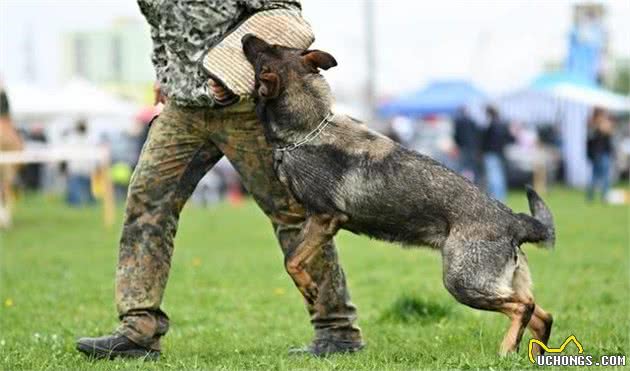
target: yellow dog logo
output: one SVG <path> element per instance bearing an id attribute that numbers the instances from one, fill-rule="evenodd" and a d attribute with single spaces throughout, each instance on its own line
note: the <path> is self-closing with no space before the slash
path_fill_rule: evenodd
<path id="1" fill-rule="evenodd" d="M 583 353 L 583 348 L 580 342 L 576 339 L 575 335 L 572 335 L 567 338 L 559 348 L 550 348 L 548 347 L 538 339 L 530 339 L 528 347 L 528 351 L 529 359 L 532 364 L 535 364 L 535 360 L 532 352 L 533 348 L 533 344 L 537 344 L 541 346 L 546 352 L 551 353 L 559 353 L 563 352 L 567 345 L 572 341 L 577 347 L 579 355 Z"/>

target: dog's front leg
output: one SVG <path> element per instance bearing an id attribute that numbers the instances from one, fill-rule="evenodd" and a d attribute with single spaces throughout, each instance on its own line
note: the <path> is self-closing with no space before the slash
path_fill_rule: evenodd
<path id="1" fill-rule="evenodd" d="M 285 256 L 285 268 L 308 303 L 312 305 L 316 302 L 318 294 L 318 288 L 316 284 L 308 273 L 305 268 L 311 258 L 321 251 L 322 247 L 326 245 L 335 235 L 347 217 L 343 216 L 324 214 L 316 214 L 308 217 L 300 234 L 296 247 Z"/>

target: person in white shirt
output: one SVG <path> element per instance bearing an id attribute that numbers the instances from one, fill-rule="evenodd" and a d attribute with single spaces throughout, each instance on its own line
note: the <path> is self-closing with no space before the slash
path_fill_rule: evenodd
<path id="1" fill-rule="evenodd" d="M 80 206 L 94 203 L 94 198 L 91 189 L 91 176 L 95 166 L 93 161 L 82 159 L 68 161 L 67 166 L 67 203 L 72 206 Z M 74 131 L 67 136 L 66 143 L 73 148 L 84 148 L 91 145 L 88 136 L 86 121 L 82 119 L 77 122 Z"/>

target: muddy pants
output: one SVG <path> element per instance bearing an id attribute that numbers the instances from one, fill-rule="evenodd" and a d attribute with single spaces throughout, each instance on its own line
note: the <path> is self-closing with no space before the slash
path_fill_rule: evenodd
<path id="1" fill-rule="evenodd" d="M 304 210 L 291 197 L 277 179 L 272 169 L 271 148 L 265 139 L 262 127 L 255 115 L 253 102 L 245 100 L 223 109 L 183 107 L 168 103 L 160 115 L 153 123 L 130 183 L 120 248 L 116 282 L 116 304 L 122 323 L 119 330 L 136 343 L 159 350 L 159 340 L 168 330 L 168 318 L 160 307 L 167 281 L 173 252 L 173 241 L 177 228 L 180 211 L 202 177 L 225 155 L 238 171 L 246 188 L 271 221 L 283 252 L 289 250 L 304 221 Z M 350 300 L 343 271 L 339 265 L 335 247 L 331 243 L 307 269 L 319 286 L 319 299 L 314 305 L 308 307 L 317 340 L 360 341 L 361 331 L 356 325 L 356 309 Z"/>

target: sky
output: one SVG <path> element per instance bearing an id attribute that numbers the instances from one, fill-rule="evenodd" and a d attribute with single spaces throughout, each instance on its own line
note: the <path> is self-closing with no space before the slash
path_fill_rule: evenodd
<path id="1" fill-rule="evenodd" d="M 561 62 L 566 54 L 567 38 L 571 23 L 571 7 L 575 0 L 531 1 L 467 0 L 378 0 L 374 1 L 376 69 L 376 76 L 367 76 L 365 44 L 364 0 L 303 0 L 304 17 L 313 25 L 317 39 L 314 47 L 328 51 L 336 57 L 340 66 L 325 72 L 336 93 L 349 96 L 361 94 L 369 79 L 374 81 L 379 95 L 386 96 L 418 89 L 433 79 L 461 77 L 471 80 L 487 91 L 497 93 L 525 86 L 551 61 Z M 143 19 L 133 0 L 0 0 L 0 77 L 7 83 L 24 80 L 26 39 L 31 38 L 36 62 L 33 66 L 39 84 L 53 86 L 59 82 L 61 57 L 60 35 L 64 32 L 106 27 L 120 17 Z M 608 11 L 606 22 L 609 31 L 611 55 L 630 59 L 630 0 L 603 1 Z"/>

